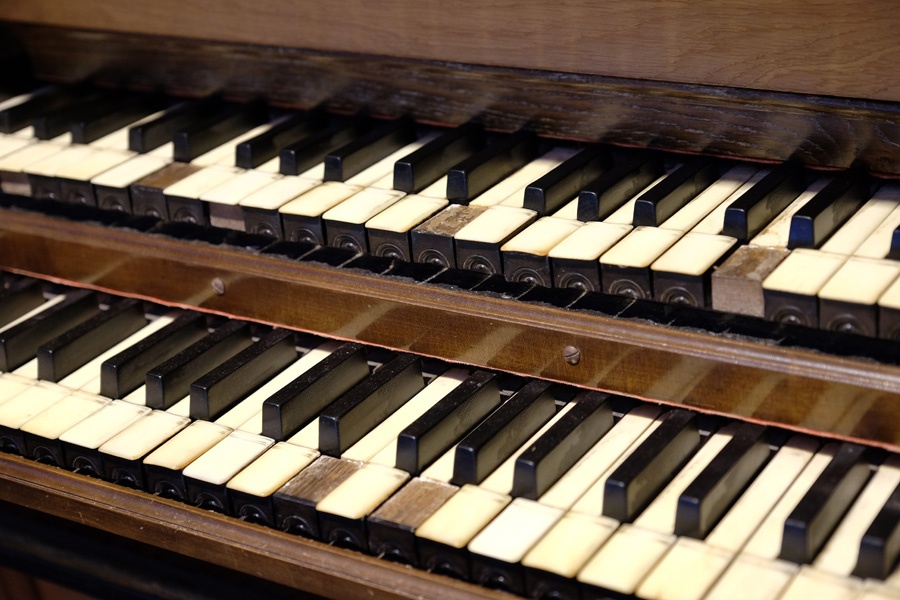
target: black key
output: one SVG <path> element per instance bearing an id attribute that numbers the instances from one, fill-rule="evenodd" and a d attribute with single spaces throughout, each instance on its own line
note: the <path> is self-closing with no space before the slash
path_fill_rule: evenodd
<path id="1" fill-rule="evenodd" d="M 77 290 L 67 293 L 61 302 L 0 333 L 0 371 L 12 371 L 35 357 L 39 347 L 71 328 L 100 312 L 96 296 L 88 290 Z"/>
<path id="2" fill-rule="evenodd" d="M 0 112 L 0 133 L 12 133 L 28 126 L 37 118 L 48 113 L 76 103 L 85 95 L 86 91 L 85 87 L 49 87 L 38 92 L 31 98 L 25 101 Z"/>
<path id="3" fill-rule="evenodd" d="M 900 226 L 893 231 L 891 239 L 890 249 L 887 258 L 894 260 L 900 260 Z"/>
<path id="4" fill-rule="evenodd" d="M 449 169 L 481 149 L 485 142 L 484 128 L 480 123 L 470 122 L 447 132 L 395 163 L 393 188 L 408 193 L 418 193 L 447 173 Z"/>
<path id="5" fill-rule="evenodd" d="M 665 173 L 665 166 L 662 156 L 654 152 L 640 152 L 630 156 L 620 164 L 614 166 L 586 185 L 578 195 L 578 219 L 582 221 L 603 220 Z"/>
<path id="6" fill-rule="evenodd" d="M 518 457 L 515 464 L 512 490 L 511 495 L 535 500 L 551 487 L 565 472 L 612 427 L 613 423 L 612 411 L 606 403 L 608 396 L 598 392 L 586 391 L 581 393 L 572 401 L 576 404 L 529 448 Z"/>
<path id="7" fill-rule="evenodd" d="M 738 428 L 733 437 L 709 464 L 688 486 L 678 499 L 675 524 L 675 535 L 704 539 L 763 466 L 770 454 L 769 447 L 765 439 L 766 427 L 744 422 Z"/>
<path id="8" fill-rule="evenodd" d="M 171 141 L 175 133 L 221 110 L 223 103 L 221 96 L 212 96 L 201 100 L 182 103 L 168 110 L 165 114 L 149 122 L 137 125 L 129 129 L 129 150 L 140 153 L 147 153 Z"/>
<path id="9" fill-rule="evenodd" d="M 44 344 L 37 349 L 38 371 L 38 378 L 46 381 L 57 382 L 145 326 L 147 322 L 141 302 L 123 298 L 104 310 Z"/>
<path id="10" fill-rule="evenodd" d="M 74 123 L 85 120 L 92 120 L 114 112 L 123 104 L 128 101 L 127 95 L 120 93 L 110 93 L 102 92 L 90 94 L 76 102 L 65 106 L 37 117 L 32 122 L 34 129 L 35 137 L 40 140 L 49 140 L 69 131 Z"/>
<path id="11" fill-rule="evenodd" d="M 459 440 L 500 404 L 500 395 L 497 379 L 494 373 L 478 370 L 399 434 L 397 444 L 397 454 L 396 467 L 415 475 L 437 458 Z"/>
<path id="12" fill-rule="evenodd" d="M 658 184 L 637 198 L 634 209 L 633 226 L 659 226 L 676 212 L 686 205 L 721 176 L 720 166 L 716 158 L 702 157 L 690 161 L 677 169 Z"/>
<path id="13" fill-rule="evenodd" d="M 163 97 L 154 95 L 142 95 L 128 99 L 111 112 L 98 114 L 88 119 L 81 119 L 72 123 L 71 127 L 72 143 L 88 144 L 106 135 L 122 128 L 161 109 L 165 106 Z"/>
<path id="14" fill-rule="evenodd" d="M 869 464 L 864 460 L 867 448 L 855 444 L 843 443 L 834 457 L 791 513 L 785 522 L 779 558 L 800 564 L 812 563 L 821 548 L 868 480 L 871 472 Z"/>
<path id="15" fill-rule="evenodd" d="M 338 457 L 345 451 L 424 388 L 421 359 L 411 354 L 401 354 L 380 367 L 371 375 L 325 409 L 319 416 L 319 448 L 322 453 Z"/>
<path id="16" fill-rule="evenodd" d="M 297 356 L 293 332 L 282 330 L 274 330 L 190 384 L 190 418 L 211 421 L 215 420 L 240 400 L 253 391 L 295 360 Z"/>
<path id="17" fill-rule="evenodd" d="M 722 235 L 733 237 L 740 243 L 746 243 L 763 229 L 806 189 L 807 185 L 804 169 L 799 163 L 788 162 L 774 169 L 726 208 Z"/>
<path id="18" fill-rule="evenodd" d="M 339 120 L 329 127 L 319 130 L 300 140 L 281 149 L 279 153 L 280 161 L 280 173 L 287 175 L 297 175 L 310 169 L 323 161 L 328 153 L 352 141 L 368 131 L 371 127 L 371 121 L 365 117 L 355 117 L 349 121 Z"/>
<path id="19" fill-rule="evenodd" d="M 602 514 L 622 522 L 631 522 L 688 460 L 700 444 L 701 440 L 694 413 L 676 408 L 668 412 L 659 426 L 606 480 Z"/>
<path id="20" fill-rule="evenodd" d="M 212 149 L 217 147 L 252 128 L 265 123 L 268 117 L 268 112 L 263 102 L 259 101 L 254 101 L 244 105 L 228 105 L 213 115 L 197 123 L 186 127 L 175 132 L 172 137 L 174 148 L 173 155 L 176 162 L 189 162 Z"/>
<path id="21" fill-rule="evenodd" d="M 214 331 L 177 354 L 151 369 L 146 375 L 146 406 L 156 409 L 167 409 L 189 394 L 191 382 L 244 349 L 252 343 L 249 324 L 239 321 L 229 321 Z"/>
<path id="22" fill-rule="evenodd" d="M 236 146 L 236 167 L 246 169 L 253 169 L 278 156 L 281 149 L 323 128 L 327 122 L 327 114 L 320 106 L 309 111 L 292 116 L 274 126 L 267 131 L 252 139 L 242 142 Z"/>
<path id="23" fill-rule="evenodd" d="M 493 471 L 526 441 L 556 413 L 555 401 L 550 391 L 551 384 L 545 381 L 535 380 L 527 384 L 460 441 L 455 450 L 452 484 L 459 486 L 466 484 L 478 484 Z"/>
<path id="24" fill-rule="evenodd" d="M 416 140 L 416 127 L 414 121 L 408 118 L 402 118 L 397 120 L 385 123 L 377 127 L 367 134 L 332 151 L 324 157 L 324 164 L 325 168 L 324 181 L 336 181 L 343 182 Z"/>
<path id="25" fill-rule="evenodd" d="M 863 578 L 886 579 L 893 571 L 900 553 L 900 485 L 893 492 L 884 506 L 880 510 L 862 538 L 856 565 L 852 573 L 855 577 Z"/>
<path id="26" fill-rule="evenodd" d="M 0 327 L 5 326 L 36 308 L 45 302 L 42 291 L 41 283 L 37 279 L 23 278 L 13 282 L 0 290 Z"/>
<path id="27" fill-rule="evenodd" d="M 262 409 L 263 422 L 262 435 L 281 441 L 289 437 L 316 417 L 326 407 L 344 394 L 370 374 L 364 347 L 354 343 L 345 343 L 327 357 L 264 402 Z"/>
<path id="28" fill-rule="evenodd" d="M 578 195 L 581 190 L 599 177 L 612 166 L 612 156 L 606 148 L 595 146 L 583 150 L 528 186 L 524 193 L 524 208 L 536 211 L 541 216 L 553 213 Z"/>
<path id="29" fill-rule="evenodd" d="M 789 233 L 788 248 L 817 248 L 833 233 L 852 216 L 855 212 L 871 195 L 868 183 L 857 173 L 846 171 L 837 176 L 792 216 Z"/>
<path id="30" fill-rule="evenodd" d="M 465 204 L 525 165 L 538 156 L 538 139 L 532 130 L 521 130 L 492 144 L 468 158 L 449 170 L 447 184 L 447 197 L 450 202 Z"/>

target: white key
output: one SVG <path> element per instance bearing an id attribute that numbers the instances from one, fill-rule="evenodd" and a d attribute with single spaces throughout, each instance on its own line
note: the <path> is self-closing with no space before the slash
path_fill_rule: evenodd
<path id="1" fill-rule="evenodd" d="M 202 169 L 193 173 L 164 189 L 163 193 L 167 196 L 171 196 L 195 199 L 199 199 L 205 192 L 233 179 L 241 173 L 240 169 L 218 165 L 214 165 Z"/>
<path id="2" fill-rule="evenodd" d="M 76 165 L 88 159 L 97 150 L 85 145 L 74 145 L 57 152 L 52 153 L 40 160 L 29 164 L 22 169 L 25 173 L 50 177 L 56 176 L 59 171 L 71 165 Z"/>
<path id="3" fill-rule="evenodd" d="M 373 217 L 366 222 L 366 228 L 394 232 L 407 232 L 441 210 L 448 205 L 448 200 L 439 198 L 431 198 L 419 195 L 407 195 Z"/>
<path id="4" fill-rule="evenodd" d="M 112 437 L 99 448 L 100 452 L 127 460 L 138 460 L 174 436 L 190 424 L 190 419 L 178 416 L 162 411 L 153 411 L 124 429 Z"/>
<path id="5" fill-rule="evenodd" d="M 891 284 L 900 276 L 900 262 L 886 259 L 872 259 L 853 256 L 828 280 L 818 293 L 820 299 L 832 300 L 855 304 L 874 305 Z"/>
<path id="6" fill-rule="evenodd" d="M 433 380 L 421 391 L 342 454 L 342 459 L 373 463 L 393 467 L 396 460 L 396 439 L 403 430 L 463 382 L 469 375 L 469 371 L 462 369 L 451 369 Z"/>
<path id="7" fill-rule="evenodd" d="M 264 210 L 275 210 L 319 185 L 320 181 L 287 176 L 276 179 L 240 201 L 240 206 Z"/>
<path id="8" fill-rule="evenodd" d="M 57 385 L 39 382 L 14 396 L 0 406 L 0 425 L 12 429 L 18 429 L 28 421 L 72 393 L 72 391 Z"/>
<path id="9" fill-rule="evenodd" d="M 767 559 L 749 555 L 740 555 L 706 597 L 709 600 L 732 600 L 736 598 L 745 598 L 751 600 L 766 600 L 778 597 L 781 592 L 799 570 L 798 565 L 784 561 Z"/>
<path id="10" fill-rule="evenodd" d="M 663 180 L 677 168 L 676 166 L 650 184 L 628 201 L 606 218 L 604 222 L 608 223 L 629 225 L 633 225 L 634 205 L 639 197 L 654 187 Z"/>
<path id="11" fill-rule="evenodd" d="M 344 183 L 352 186 L 369 187 L 377 187 L 381 189 L 393 189 L 393 178 L 394 166 L 397 161 L 416 151 L 439 135 L 435 132 L 426 135 L 418 140 L 407 145 L 384 158 L 350 178 Z"/>
<path id="12" fill-rule="evenodd" d="M 674 535 L 666 534 L 627 525 L 623 525 L 585 565 L 578 573 L 577 578 L 581 582 L 623 593 L 633 593 L 645 575 L 668 549 L 675 539 Z"/>
<path id="13" fill-rule="evenodd" d="M 524 201 L 524 191 L 526 187 L 545 175 L 577 153 L 575 149 L 560 147 L 553 149 L 542 156 L 532 161 L 499 182 L 471 201 L 470 205 L 487 207 L 499 204 L 522 208 Z"/>
<path id="14" fill-rule="evenodd" d="M 42 161 L 62 152 L 65 146 L 49 141 L 31 143 L 19 150 L 6 155 L 0 158 L 0 172 L 15 173 L 23 173 L 27 167 L 34 164 Z M 13 191 L 8 191 L 7 185 L 1 188 L 8 193 L 16 193 Z"/>
<path id="15" fill-rule="evenodd" d="M 516 252 L 540 256 L 547 256 L 552 249 L 580 228 L 582 224 L 577 221 L 552 217 L 544 217 L 531 224 L 500 247 L 502 252 Z"/>
<path id="16" fill-rule="evenodd" d="M 768 225 L 763 230 L 750 240 L 750 244 L 755 246 L 774 247 L 786 248 L 788 244 L 791 219 L 795 213 L 814 197 L 830 181 L 830 177 L 821 177 L 814 182 Z"/>
<path id="17" fill-rule="evenodd" d="M 129 348 L 174 321 L 177 315 L 173 314 L 159 317 L 138 331 L 112 347 L 61 380 L 58 384 L 71 389 L 79 389 L 94 394 L 100 394 L 100 381 L 101 365 L 110 358 Z"/>
<path id="18" fill-rule="evenodd" d="M 846 261 L 847 257 L 843 255 L 823 252 L 809 249 L 800 248 L 795 250 L 780 263 L 766 278 L 763 282 L 763 290 L 778 291 L 810 296 L 816 296 L 821 289 Z"/>
<path id="19" fill-rule="evenodd" d="M 139 180 L 163 168 L 172 162 L 169 159 L 148 154 L 142 154 L 129 159 L 97 175 L 90 180 L 96 186 L 102 186 L 120 189 L 124 189 Z"/>
<path id="20" fill-rule="evenodd" d="M 66 431 L 107 405 L 110 400 L 92 395 L 76 393 L 63 398 L 25 423 L 19 428 L 23 431 L 52 440 L 57 439 Z"/>
<path id="21" fill-rule="evenodd" d="M 523 498 L 515 498 L 504 510 L 473 538 L 467 548 L 473 553 L 514 564 L 519 562 L 525 555 L 563 515 L 565 511 Z"/>
<path id="22" fill-rule="evenodd" d="M 564 475 L 540 497 L 539 501 L 543 504 L 565 510 L 570 509 L 601 475 L 607 472 L 613 463 L 617 461 L 654 422 L 661 412 L 659 407 L 647 403 L 632 410 L 624 416 Z"/>
<path id="23" fill-rule="evenodd" d="M 895 229 L 900 226 L 900 205 L 896 205 L 890 214 L 875 228 L 861 245 L 856 250 L 853 255 L 857 256 L 871 258 L 883 258 L 887 256 L 890 249 L 892 236 Z M 896 195 L 900 195 L 896 187 L 891 186 L 891 199 Z M 0 170 L 3 170 L 2 165 L 3 161 L 0 159 Z"/>
<path id="24" fill-rule="evenodd" d="M 115 400 L 69 429 L 58 438 L 63 442 L 89 449 L 96 449 L 137 420 L 151 412 L 151 409 Z"/>
<path id="25" fill-rule="evenodd" d="M 539 540 L 522 560 L 524 566 L 554 573 L 567 578 L 574 578 L 580 569 L 608 539 L 619 526 L 618 521 L 605 517 L 599 517 L 570 512 L 557 522 L 540 541 Z"/>
<path id="26" fill-rule="evenodd" d="M 724 215 L 729 205 L 736 200 L 750 189 L 771 171 L 767 168 L 760 169 L 737 189 L 735 192 L 708 214 L 697 224 L 691 230 L 696 233 L 703 233 L 713 235 L 718 235 L 722 233 L 724 221 Z"/>
<path id="27" fill-rule="evenodd" d="M 863 582 L 857 579 L 838 576 L 830 573 L 823 572 L 804 566 L 789 584 L 780 598 L 782 600 L 805 600 L 809 599 L 824 600 L 853 600 L 863 590 Z"/>
<path id="28" fill-rule="evenodd" d="M 165 411 L 171 414 L 184 417 L 190 417 L 190 396 L 188 395 L 178 401 Z"/>
<path id="29" fill-rule="evenodd" d="M 574 231 L 567 237 L 552 248 L 548 254 L 552 258 L 557 258 L 579 260 L 596 260 L 628 234 L 632 229 L 631 225 L 612 224 L 601 222 L 589 222 Z"/>
<path id="30" fill-rule="evenodd" d="M 275 175 L 255 170 L 240 172 L 240 174 L 214 187 L 208 189 L 199 196 L 201 200 L 213 203 L 234 206 L 238 205 L 243 200 L 255 192 L 283 178 L 279 175 Z"/>
<path id="31" fill-rule="evenodd" d="M 875 472 L 850 509 L 840 522 L 835 530 L 814 561 L 813 566 L 818 571 L 828 572 L 841 577 L 847 577 L 851 575 L 857 561 L 862 537 L 890 496 L 893 491 L 900 483 L 900 457 L 892 455 L 882 465 L 878 466 Z"/>
<path id="32" fill-rule="evenodd" d="M 704 233 L 689 232 L 677 241 L 651 264 L 651 270 L 659 272 L 680 273 L 698 277 L 711 270 L 716 263 L 737 243 L 736 239 L 731 237 Z"/>
<path id="33" fill-rule="evenodd" d="M 230 428 L 205 421 L 195 421 L 154 451 L 143 460 L 144 464 L 162 467 L 172 470 L 181 470 L 232 432 Z"/>
<path id="34" fill-rule="evenodd" d="M 662 228 L 678 230 L 688 232 L 696 226 L 709 214 L 724 203 L 730 200 L 735 192 L 759 170 L 755 167 L 748 165 L 738 165 L 733 167 L 721 177 L 660 225 Z"/>
<path id="35" fill-rule="evenodd" d="M 322 215 L 325 220 L 345 222 L 345 223 L 362 224 L 392 205 L 406 194 L 398 191 L 374 189 L 370 188 L 360 191 L 329 210 Z"/>
<path id="36" fill-rule="evenodd" d="M 0 137 L 0 158 L 4 157 L 17 151 L 33 143 L 33 140 L 29 139 L 7 136 L 3 137 Z"/>
<path id="37" fill-rule="evenodd" d="M 456 548 L 463 548 L 486 525 L 510 502 L 511 498 L 505 495 L 487 491 L 477 486 L 467 484 L 462 487 L 425 521 L 416 531 L 417 537 L 432 540 Z"/>
<path id="38" fill-rule="evenodd" d="M 233 490 L 260 497 L 267 497 L 274 493 L 283 485 L 312 462 L 320 454 L 316 451 L 284 442 L 278 442 L 229 481 L 226 485 L 227 489 Z"/>
<path id="39" fill-rule="evenodd" d="M 421 473 L 421 478 L 443 483 L 450 483 L 453 477 L 453 469 L 457 444 L 455 444 L 445 452 Z"/>
<path id="40" fill-rule="evenodd" d="M 409 478 L 409 474 L 403 470 L 374 464 L 367 464 L 351 475 L 317 503 L 316 509 L 321 512 L 337 515 L 349 519 L 361 519 L 370 514 L 406 482 Z"/>
<path id="41" fill-rule="evenodd" d="M 183 472 L 184 477 L 198 480 L 217 485 L 224 484 L 253 461 L 275 443 L 273 439 L 238 431 L 234 431 L 188 465 Z"/>
<path id="42" fill-rule="evenodd" d="M 443 176 L 436 181 L 419 192 L 421 196 L 440 199 L 443 198 L 445 199 L 447 195 L 447 176 Z"/>
<path id="43" fill-rule="evenodd" d="M 504 206 L 494 206 L 489 208 L 467 224 L 453 236 L 456 240 L 481 242 L 492 244 L 499 244 L 519 229 L 523 227 L 536 217 L 536 212 L 527 209 Z"/>
<path id="44" fill-rule="evenodd" d="M 341 345 L 337 342 L 326 342 L 311 350 L 276 375 L 266 383 L 219 417 L 215 422 L 233 429 L 241 427 L 259 413 L 264 401 L 331 354 L 336 349 Z M 261 431 L 262 424 L 260 415 L 259 426 L 259 431 Z"/>
<path id="45" fill-rule="evenodd" d="M 318 217 L 360 191 L 360 187 L 334 182 L 327 182 L 314 188 L 280 207 L 279 212 L 283 214 L 313 217 Z"/>
<path id="46" fill-rule="evenodd" d="M 134 157 L 134 153 L 120 150 L 96 149 L 89 155 L 75 163 L 70 163 L 60 168 L 56 173 L 56 177 L 80 181 L 88 181 L 110 169 L 122 164 Z"/>
<path id="47" fill-rule="evenodd" d="M 865 243 L 881 224 L 887 219 L 891 212 L 900 202 L 900 186 L 889 184 L 884 186 L 832 235 L 821 247 L 822 251 L 848 255 L 853 254 Z"/>
<path id="48" fill-rule="evenodd" d="M 0 405 L 6 402 L 36 384 L 35 379 L 23 377 L 9 373 L 4 373 L 0 375 Z"/>
<path id="49" fill-rule="evenodd" d="M 682 236 L 682 232 L 675 230 L 670 230 L 653 227 L 637 227 L 623 239 L 600 257 L 600 264 L 624 267 L 647 268 Z"/>

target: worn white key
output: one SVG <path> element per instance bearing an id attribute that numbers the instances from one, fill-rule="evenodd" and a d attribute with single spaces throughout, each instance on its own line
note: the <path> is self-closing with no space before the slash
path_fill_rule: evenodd
<path id="1" fill-rule="evenodd" d="M 311 350 L 290 365 L 285 368 L 262 386 L 219 417 L 215 422 L 221 425 L 236 429 L 242 426 L 260 412 L 264 401 L 325 358 L 341 345 L 340 343 L 329 341 Z M 249 431 L 253 433 L 260 433 L 262 424 L 260 416 L 259 425 L 259 431 Z"/>
<path id="2" fill-rule="evenodd" d="M 373 463 L 391 467 L 395 465 L 397 451 L 396 444 L 397 437 L 404 429 L 462 383 L 469 375 L 469 371 L 462 369 L 451 369 L 434 379 L 421 391 L 342 454 L 342 459 Z"/>
<path id="3" fill-rule="evenodd" d="M 870 234 L 862 244 L 858 247 L 854 253 L 855 256 L 880 259 L 886 257 L 890 250 L 892 236 L 895 229 L 900 226 L 900 205 L 896 205 L 892 211 Z M 0 170 L 2 170 L 2 160 L 0 160 Z M 896 189 L 893 185 L 891 189 Z M 892 192 L 891 197 L 895 196 Z"/>
<path id="4" fill-rule="evenodd" d="M 397 161 L 416 151 L 439 135 L 438 133 L 434 132 L 426 135 L 389 155 L 345 181 L 349 185 L 364 187 L 376 187 L 380 189 L 393 189 L 393 178 L 394 166 Z"/>
<path id="5" fill-rule="evenodd" d="M 275 210 L 319 185 L 320 181 L 287 176 L 275 179 L 270 183 L 240 200 L 240 206 L 264 210 Z"/>
<path id="6" fill-rule="evenodd" d="M 681 165 L 677 165 L 646 187 L 606 218 L 604 222 L 609 223 L 629 225 L 633 225 L 634 205 L 639 197 L 657 185 Z"/>
<path id="7" fill-rule="evenodd" d="M 96 449 L 137 420 L 151 412 L 150 408 L 138 406 L 121 401 L 115 400 L 69 429 L 58 438 L 66 443 L 90 449 Z"/>
<path id="8" fill-rule="evenodd" d="M 542 156 L 532 161 L 493 186 L 471 201 L 470 205 L 487 207 L 499 204 L 515 207 L 523 208 L 525 188 L 576 154 L 576 149 L 560 147 L 551 150 Z"/>
<path id="9" fill-rule="evenodd" d="M 92 395 L 80 393 L 75 393 L 63 398 L 22 425 L 20 430 L 51 440 L 55 440 L 66 431 L 80 422 L 109 404 L 110 400 Z"/>
<path id="10" fill-rule="evenodd" d="M 888 217 L 900 201 L 900 186 L 893 184 L 888 184 L 879 189 L 872 198 L 860 207 L 853 216 L 849 219 L 821 246 L 821 250 L 838 254 L 854 254 L 872 235 L 876 230 Z"/>
<path id="11" fill-rule="evenodd" d="M 685 232 L 690 231 L 702 221 L 705 217 L 724 203 L 730 200 L 735 192 L 758 172 L 758 168 L 750 165 L 738 165 L 733 167 L 721 177 L 660 225 L 662 228 L 678 230 Z"/>
<path id="12" fill-rule="evenodd" d="M 700 276 L 710 271 L 713 267 L 738 241 L 734 238 L 726 236 L 702 233 L 689 232 L 677 241 L 651 264 L 651 270 L 659 272 L 679 273 L 694 276 Z"/>
<path id="13" fill-rule="evenodd" d="M 601 222 L 589 222 L 575 230 L 567 237 L 552 248 L 548 254 L 552 258 L 580 260 L 596 260 L 628 234 L 632 229 L 631 225 L 613 224 Z"/>
<path id="14" fill-rule="evenodd" d="M 171 159 L 147 154 L 143 154 L 131 158 L 93 177 L 90 182 L 96 186 L 103 186 L 120 189 L 126 188 L 141 179 L 163 168 L 172 162 Z"/>
<path id="15" fill-rule="evenodd" d="M 563 219 L 555 217 L 544 217 L 531 224 L 500 247 L 502 252 L 516 252 L 540 256 L 547 256 L 551 250 L 582 226 L 580 222 L 573 220 Z"/>
<path id="16" fill-rule="evenodd" d="M 420 195 L 407 195 L 365 222 L 366 228 L 394 232 L 407 232 L 441 210 L 450 203 L 444 198 L 431 198 Z"/>
<path id="17" fill-rule="evenodd" d="M 653 227 L 638 227 L 600 257 L 600 263 L 607 265 L 638 268 L 647 268 L 682 236 L 682 232 L 675 230 L 670 230 Z"/>
<path id="18" fill-rule="evenodd" d="M 100 375 L 103 362 L 125 350 L 171 323 L 176 318 L 175 314 L 158 317 L 140 330 L 101 354 L 61 380 L 58 384 L 71 389 L 79 389 L 94 394 L 100 394 Z"/>
<path id="19" fill-rule="evenodd" d="M 774 247 L 786 248 L 789 240 L 790 224 L 794 214 L 808 202 L 829 183 L 831 177 L 820 177 L 793 201 L 767 226 L 763 230 L 750 240 L 750 244 L 755 246 Z"/>
<path id="20" fill-rule="evenodd" d="M 525 555 L 564 514 L 562 510 L 523 498 L 516 498 L 493 520 L 473 538 L 467 548 L 473 553 L 514 564 L 520 562 Z"/>
<path id="21" fill-rule="evenodd" d="M 355 472 L 317 503 L 316 507 L 317 511 L 336 515 L 349 519 L 361 519 L 370 514 L 409 479 L 409 474 L 402 470 L 375 464 L 367 464 Z"/>
<path id="22" fill-rule="evenodd" d="M 127 460 L 138 460 L 174 436 L 190 424 L 190 419 L 178 416 L 162 411 L 152 411 L 115 435 L 99 447 L 100 452 Z"/>
<path id="23" fill-rule="evenodd" d="M 492 244 L 499 244 L 508 237 L 534 219 L 536 215 L 535 211 L 507 206 L 493 206 L 483 212 L 467 224 L 453 236 L 456 240 L 482 242 Z"/>
<path id="24" fill-rule="evenodd" d="M 231 433 L 233 429 L 206 421 L 195 421 L 154 451 L 143 460 L 144 464 L 163 467 L 172 470 L 182 470 L 200 456 Z"/>
<path id="25" fill-rule="evenodd" d="M 28 421 L 72 393 L 70 390 L 54 384 L 39 382 L 14 396 L 0 406 L 0 425 L 12 429 L 18 429 Z"/>
<path id="26" fill-rule="evenodd" d="M 645 575 L 667 550 L 675 540 L 675 536 L 623 524 L 617 531 L 584 566 L 578 573 L 577 578 L 581 582 L 623 593 L 633 593 Z"/>
<path id="27" fill-rule="evenodd" d="M 565 510 L 570 509 L 601 475 L 607 472 L 612 464 L 621 457 L 656 419 L 662 410 L 657 406 L 645 404 L 632 410 L 621 418 L 582 458 L 538 499 L 543 504 Z"/>
<path id="28" fill-rule="evenodd" d="M 786 292 L 814 297 L 846 261 L 847 256 L 808 249 L 800 248 L 791 252 L 766 278 L 763 282 L 763 290 Z"/>
<path id="29" fill-rule="evenodd" d="M 327 182 L 312 189 L 280 207 L 279 212 L 283 214 L 313 217 L 321 216 L 328 211 L 360 191 L 362 188 L 341 183 L 333 182 Z"/>
<path id="30" fill-rule="evenodd" d="M 596 552 L 619 527 L 619 522 L 613 519 L 571 512 L 560 519 L 541 540 L 537 542 L 521 561 L 523 566 L 538 569 L 568 578 L 574 578 L 580 569 Z"/>
<path id="31" fill-rule="evenodd" d="M 393 190 L 384 190 L 371 188 L 360 191 L 329 210 L 322 215 L 325 220 L 345 222 L 345 223 L 362 224 L 392 205 L 406 194 L 402 192 Z"/>
<path id="32" fill-rule="evenodd" d="M 745 193 L 770 172 L 768 168 L 760 169 L 737 189 L 735 192 L 708 214 L 698 223 L 692 229 L 693 232 L 714 235 L 721 235 L 724 222 L 724 215 L 729 205 Z"/>
<path id="33" fill-rule="evenodd" d="M 234 431 L 188 465 L 183 472 L 184 477 L 198 480 L 217 485 L 224 484 L 253 461 L 275 443 L 273 439 L 238 431 Z"/>
<path id="34" fill-rule="evenodd" d="M 839 269 L 835 273 L 821 289 L 818 295 L 820 299 L 831 300 L 855 304 L 874 305 L 891 284 L 900 276 L 900 262 L 886 259 L 873 259 L 854 256 L 848 259 L 846 263 Z"/>
<path id="35" fill-rule="evenodd" d="M 416 531 L 416 536 L 438 542 L 454 548 L 462 548 L 508 504 L 512 500 L 509 496 L 488 491 L 476 486 L 466 484 L 423 523 Z"/>
<path id="36" fill-rule="evenodd" d="M 284 442 L 278 442 L 227 482 L 226 489 L 233 490 L 260 497 L 267 497 L 274 493 L 283 485 L 312 462 L 319 455 L 317 451 Z"/>

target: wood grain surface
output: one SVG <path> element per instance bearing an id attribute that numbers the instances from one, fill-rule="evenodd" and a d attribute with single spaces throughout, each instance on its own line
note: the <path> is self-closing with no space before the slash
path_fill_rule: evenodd
<path id="1" fill-rule="evenodd" d="M 357 0 L 322 2 L 283 0 L 233 0 L 213 3 L 203 0 L 138 0 L 125 5 L 107 0 L 7 0 L 0 5 L 0 19 L 48 25 L 310 49 L 574 73 L 872 99 L 900 100 L 900 82 L 895 77 L 900 59 L 894 47 L 900 15 L 890 0 L 819 0 L 815 2 L 784 2 L 780 0 L 633 0 L 629 2 L 572 1 L 544 2 L 533 0 L 522 2 L 466 0 L 449 5 L 436 0 L 368 2 Z"/>

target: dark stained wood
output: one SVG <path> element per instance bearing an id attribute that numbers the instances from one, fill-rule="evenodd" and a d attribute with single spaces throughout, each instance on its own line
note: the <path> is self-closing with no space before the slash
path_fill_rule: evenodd
<path id="1" fill-rule="evenodd" d="M 478 598 L 499 600 L 508 596 L 461 582 L 392 564 L 358 553 L 342 550 L 221 515 L 9 455 L 3 454 L 0 458 L 0 499 L 157 547 L 328 598 L 347 599 L 364 597 L 377 599 L 432 598 L 439 600 Z"/>
<path id="2" fill-rule="evenodd" d="M 894 43 L 899 18 L 894 4 L 888 0 L 822 0 L 814 4 L 768 0 L 635 0 L 624 3 L 525 0 L 517 3 L 489 0 L 462 0 L 450 6 L 437 0 L 365 2 L 358 0 L 337 0 L 327 3 L 290 0 L 236 0 L 223 7 L 203 0 L 135 0 L 125 9 L 110 0 L 5 0 L 0 6 L 0 19 L 81 28 L 277 46 L 500 66 L 565 73 L 575 73 L 900 101 L 900 84 L 892 75 L 900 70 Z M 235 67 L 234 74 L 241 78 L 248 74 Z"/>
<path id="3" fill-rule="evenodd" d="M 857 161 L 877 172 L 900 174 L 900 106 L 894 103 L 826 96 L 827 88 L 805 90 L 807 95 L 609 77 L 587 71 L 562 73 L 456 63 L 320 52 L 262 45 L 251 46 L 198 39 L 183 39 L 9 24 L 4 34 L 20 41 L 37 76 L 54 81 L 93 80 L 103 85 L 162 90 L 174 95 L 201 96 L 218 90 L 240 100 L 263 96 L 275 104 L 307 108 L 326 101 L 335 111 L 352 112 L 364 107 L 381 116 L 411 115 L 420 121 L 457 125 L 479 116 L 491 130 L 513 131 L 530 122 L 539 134 L 579 140 L 603 140 L 621 145 L 664 148 L 676 151 L 769 160 L 796 159 L 811 165 L 847 167 Z M 602 55 L 592 41 L 591 61 Z M 879 85 L 891 79 L 879 76 Z M 590 40 L 602 39 L 592 31 Z"/>
<path id="4" fill-rule="evenodd" d="M 892 448 L 900 448 L 900 423 L 895 419 L 874 419 L 869 416 L 890 414 L 900 402 L 900 367 L 694 331 L 513 301 L 263 255 L 240 250 L 60 220 L 41 215 L 4 210 L 0 212 L 0 268 L 102 290 L 204 310 L 445 359 L 676 404 L 846 438 L 857 438 Z M 581 351 L 581 361 L 573 366 L 565 360 L 563 349 L 571 344 Z M 869 410 L 852 418 L 844 416 L 858 411 L 858 398 L 864 398 Z M 224 284 L 224 294 L 215 292 L 214 279 Z M 767 391 L 747 392 L 756 388 L 767 381 Z"/>

